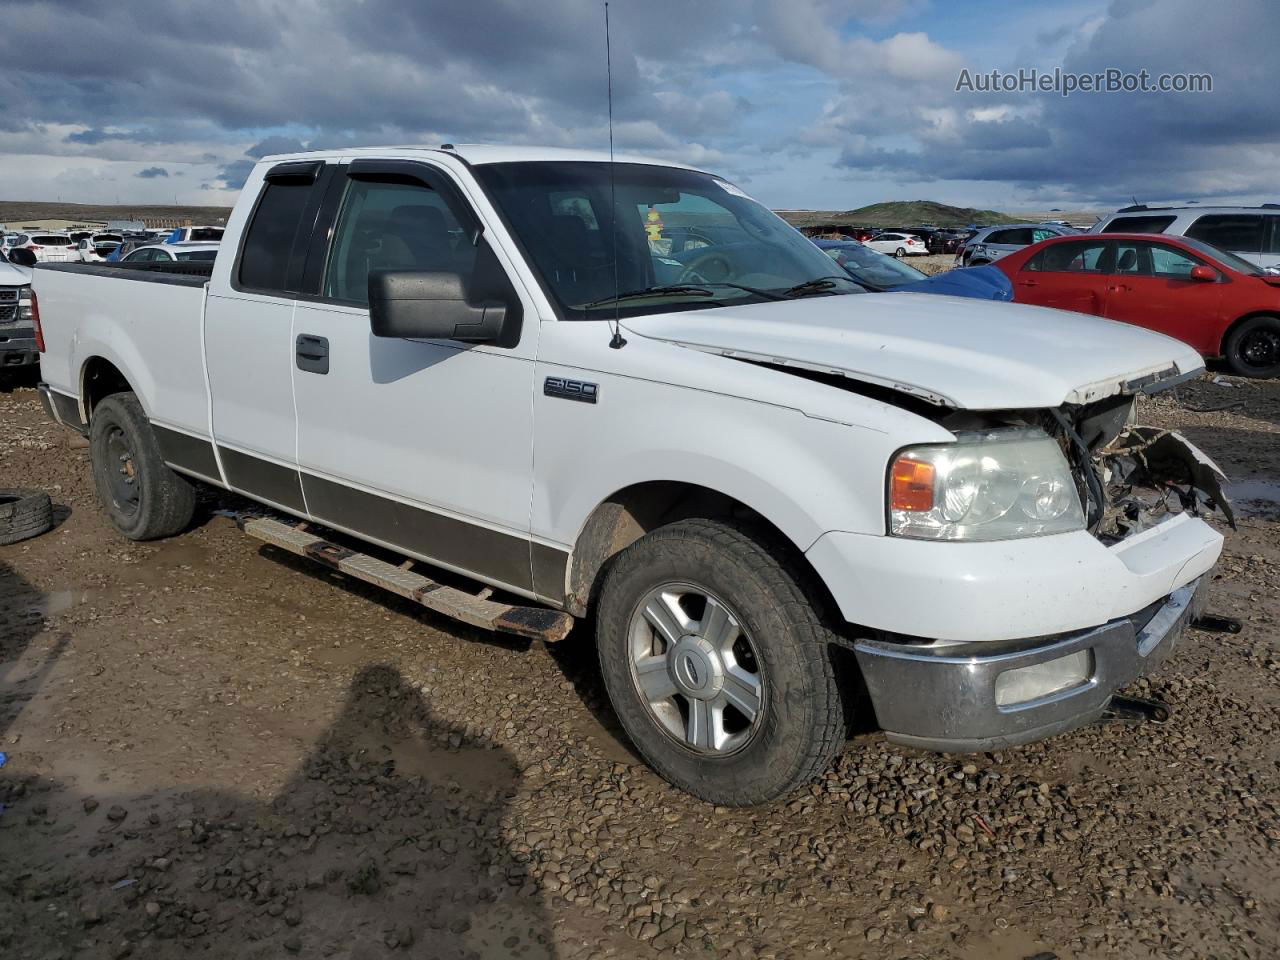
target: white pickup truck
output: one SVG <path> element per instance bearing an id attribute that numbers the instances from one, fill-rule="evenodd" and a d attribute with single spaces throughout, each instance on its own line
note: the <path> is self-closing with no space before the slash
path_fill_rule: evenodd
<path id="1" fill-rule="evenodd" d="M 567 150 L 451 145 L 358 149 L 266 158 L 256 166 L 231 217 L 216 262 L 136 269 L 105 265 L 41 265 L 35 273 L 45 399 L 54 418 L 89 435 L 97 489 L 117 528 L 135 540 L 175 535 L 191 521 L 194 482 L 232 490 L 296 519 L 247 522 L 261 536 L 484 625 L 556 639 L 572 619 L 590 617 L 605 685 L 635 747 L 672 783 L 718 804 L 766 803 L 823 771 L 861 710 L 895 742 L 953 752 L 993 749 L 1057 734 L 1099 717 L 1115 692 L 1167 655 L 1200 603 L 1223 537 L 1198 514 L 1226 506 L 1210 462 L 1176 436 L 1131 425 L 1132 397 L 1196 376 L 1202 360 L 1192 347 L 1129 325 L 1014 304 L 862 291 L 810 242 L 730 182 L 690 167 Z"/>

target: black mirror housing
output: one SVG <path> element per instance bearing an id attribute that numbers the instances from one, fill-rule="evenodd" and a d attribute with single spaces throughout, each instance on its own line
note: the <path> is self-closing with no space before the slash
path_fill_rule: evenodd
<path id="1" fill-rule="evenodd" d="M 15 265 L 27 267 L 35 267 L 37 263 L 37 259 L 32 251 L 24 248 L 15 248 L 8 253 L 8 258 L 9 262 Z"/>
<path id="2" fill-rule="evenodd" d="M 377 337 L 411 339 L 446 339 L 477 343 L 500 341 L 507 321 L 508 303 L 488 299 L 476 305 L 468 302 L 462 277 L 456 273 L 441 271 L 375 271 L 369 274 L 368 288 L 371 331 Z"/>

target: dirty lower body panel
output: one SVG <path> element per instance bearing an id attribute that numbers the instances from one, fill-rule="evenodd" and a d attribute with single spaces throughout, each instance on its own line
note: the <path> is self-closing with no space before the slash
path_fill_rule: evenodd
<path id="1" fill-rule="evenodd" d="M 1201 577 L 1137 613 L 1080 632 L 1008 643 L 929 645 L 868 640 L 856 644 L 856 655 L 879 722 L 890 741 L 945 752 L 978 752 L 1026 743 L 1070 730 L 1100 717 L 1115 691 L 1154 669 L 1171 652 L 1203 606 L 1207 577 Z"/>

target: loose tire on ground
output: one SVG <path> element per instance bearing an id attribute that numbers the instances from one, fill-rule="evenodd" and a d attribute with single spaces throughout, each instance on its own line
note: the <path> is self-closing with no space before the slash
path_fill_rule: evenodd
<path id="1" fill-rule="evenodd" d="M 823 772 L 845 740 L 845 715 L 833 654 L 836 637 L 824 623 L 819 602 L 779 559 L 786 556 L 785 545 L 772 543 L 769 535 L 727 522 L 695 519 L 660 527 L 622 551 L 610 565 L 597 605 L 597 644 L 604 681 L 618 717 L 640 754 L 669 782 L 708 802 L 745 807 L 774 801 Z M 650 704 L 665 693 L 664 684 L 676 686 L 681 668 L 669 651 L 697 648 L 701 627 L 713 599 L 740 625 L 734 650 L 718 663 L 724 692 L 742 675 L 744 664 L 757 667 L 755 721 L 733 735 L 739 741 L 730 752 L 717 753 L 709 746 L 691 745 L 687 730 L 671 730 L 672 705 L 684 698 L 686 719 L 695 702 L 680 692 L 659 704 L 665 715 Z M 680 642 L 670 647 L 655 626 L 651 636 L 670 672 L 665 676 L 655 672 L 651 657 L 636 651 L 650 641 L 648 612 L 655 596 L 668 598 L 690 589 L 706 593 L 708 606 L 670 623 L 668 633 L 682 632 Z M 753 711 L 737 712 L 736 701 L 721 709 L 722 731 L 735 719 L 737 726 Z M 705 672 L 708 661 L 699 661 L 697 672 Z"/>
<path id="2" fill-rule="evenodd" d="M 1280 377 L 1280 317 L 1270 316 L 1257 316 L 1240 323 L 1229 332 L 1224 345 L 1224 356 L 1232 371 L 1237 375 L 1263 378 Z"/>
<path id="3" fill-rule="evenodd" d="M 48 495 L 41 490 L 14 488 L 0 488 L 0 545 L 13 544 L 41 534 L 52 528 L 53 524 L 52 504 Z"/>
<path id="4" fill-rule="evenodd" d="M 102 400 L 93 411 L 90 430 L 90 454 L 97 493 L 112 522 L 121 533 L 132 540 L 151 540 L 173 535 L 184 529 L 190 521 L 195 507 L 195 492 L 192 485 L 169 468 L 162 459 L 156 439 L 140 403 L 133 393 L 117 393 Z"/>

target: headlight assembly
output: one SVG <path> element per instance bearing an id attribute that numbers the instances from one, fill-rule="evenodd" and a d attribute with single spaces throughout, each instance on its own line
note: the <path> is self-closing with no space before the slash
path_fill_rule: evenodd
<path id="1" fill-rule="evenodd" d="M 899 452 L 888 473 L 889 532 L 897 536 L 936 540 L 989 541 L 1084 530 L 1085 519 L 1072 472 L 1056 441 L 1037 429 L 1006 429 L 958 434 L 956 443 L 911 447 Z"/>

